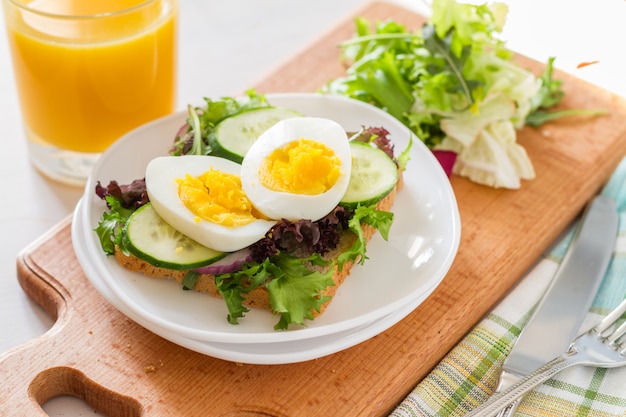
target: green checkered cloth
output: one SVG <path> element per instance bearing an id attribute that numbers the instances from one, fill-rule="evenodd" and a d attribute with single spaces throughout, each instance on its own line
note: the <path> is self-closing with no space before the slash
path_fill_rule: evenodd
<path id="1" fill-rule="evenodd" d="M 500 302 L 419 384 L 392 413 L 391 417 L 438 416 L 462 416 L 486 400 L 495 390 L 503 362 L 529 318 L 533 308 L 543 294 L 563 257 L 573 235 L 573 231 L 564 237 L 546 256 L 542 257 L 507 297 Z M 626 417 L 626 368 L 600 369 L 579 366 L 568 369 L 538 387 L 524 398 L 514 416 L 521 417 L 566 417 L 578 416 L 609 417 Z M 597 322 L 626 297 L 626 158 L 618 167 L 601 193 L 613 198 L 618 202 L 620 225 L 618 238 L 610 265 L 581 329 L 587 329 Z"/>

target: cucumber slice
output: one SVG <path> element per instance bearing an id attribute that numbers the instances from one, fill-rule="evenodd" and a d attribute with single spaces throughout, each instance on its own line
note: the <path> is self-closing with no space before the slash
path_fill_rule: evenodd
<path id="1" fill-rule="evenodd" d="M 354 208 L 359 205 L 365 206 L 375 204 L 389 194 L 395 186 L 398 180 L 398 168 L 394 161 L 383 151 L 368 144 L 363 142 L 351 142 L 350 147 L 352 155 L 352 166 L 350 179 L 347 190 L 339 204 L 349 208 Z"/>
<path id="2" fill-rule="evenodd" d="M 216 251 L 200 244 L 179 232 L 161 218 L 149 202 L 135 211 L 129 218 L 126 224 L 126 239 L 128 240 L 130 252 L 138 258 L 147 262 L 154 266 L 177 270 L 186 270 L 198 268 L 212 263 L 224 257 L 227 253 Z"/>
<path id="3" fill-rule="evenodd" d="M 225 119 L 218 124 L 212 137 L 210 142 L 212 149 L 212 154 L 229 159 L 235 162 L 240 163 L 250 147 L 262 133 L 279 121 L 288 118 L 302 116 L 302 114 L 294 110 L 284 108 L 270 107 L 261 108 L 248 110 Z"/>

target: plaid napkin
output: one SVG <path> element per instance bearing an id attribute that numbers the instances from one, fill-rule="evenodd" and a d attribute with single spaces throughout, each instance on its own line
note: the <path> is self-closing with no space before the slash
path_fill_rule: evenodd
<path id="1" fill-rule="evenodd" d="M 542 257 L 507 297 L 500 302 L 419 384 L 392 413 L 391 417 L 438 416 L 462 416 L 486 400 L 495 389 L 503 362 L 529 318 L 533 308 L 546 289 L 573 236 L 573 229 L 546 255 Z M 578 366 L 564 371 L 526 395 L 514 416 L 570 417 L 575 416 L 607 417 L 612 416 L 626 416 L 626 368 L 600 369 Z M 617 200 L 620 214 L 619 235 L 610 265 L 581 329 L 587 329 L 597 322 L 626 297 L 626 158 L 620 164 L 601 193 Z"/>

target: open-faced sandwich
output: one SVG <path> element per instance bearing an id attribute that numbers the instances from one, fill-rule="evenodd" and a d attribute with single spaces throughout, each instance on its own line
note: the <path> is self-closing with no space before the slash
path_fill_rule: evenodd
<path id="1" fill-rule="evenodd" d="M 359 132 L 348 132 L 333 120 L 306 116 L 289 109 L 272 107 L 263 96 L 250 91 L 245 99 L 206 100 L 206 107 L 190 108 L 187 122 L 176 135 L 170 154 L 150 161 L 143 177 L 124 185 L 112 180 L 106 187 L 98 182 L 95 193 L 107 202 L 107 207 L 96 230 L 104 251 L 124 267 L 151 277 L 173 279 L 184 287 L 222 297 L 227 305 L 229 322 L 236 324 L 251 307 L 266 309 L 280 316 L 275 329 L 286 329 L 291 325 L 301 325 L 322 313 L 354 265 L 366 261 L 366 244 L 377 229 L 386 240 L 393 220 L 391 208 L 401 183 L 411 144 L 396 157 L 389 133 L 382 126 L 362 128 Z"/>

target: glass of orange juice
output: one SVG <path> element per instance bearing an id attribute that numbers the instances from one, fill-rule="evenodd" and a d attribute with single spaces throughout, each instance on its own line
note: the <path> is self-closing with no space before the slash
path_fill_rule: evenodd
<path id="1" fill-rule="evenodd" d="M 71 184 L 83 185 L 90 172 L 93 164 L 104 150 L 125 133 L 142 124 L 172 112 L 175 106 L 176 84 L 178 0 L 2 0 L 6 25 L 23 121 L 31 160 L 36 168 L 50 178 Z"/>

